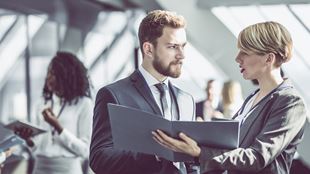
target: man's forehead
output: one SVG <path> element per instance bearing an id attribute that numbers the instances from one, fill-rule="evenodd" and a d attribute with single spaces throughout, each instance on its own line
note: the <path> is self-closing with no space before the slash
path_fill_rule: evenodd
<path id="1" fill-rule="evenodd" d="M 187 42 L 186 33 L 184 28 L 177 28 L 165 27 L 163 31 L 163 33 L 161 37 L 166 43 L 182 45 L 186 43 Z"/>

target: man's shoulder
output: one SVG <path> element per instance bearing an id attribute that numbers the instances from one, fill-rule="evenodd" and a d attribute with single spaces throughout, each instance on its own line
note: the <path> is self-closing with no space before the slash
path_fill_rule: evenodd
<path id="1" fill-rule="evenodd" d="M 128 77 L 121 79 L 107 85 L 102 87 L 99 91 L 110 90 L 111 90 L 111 91 L 124 89 L 124 87 L 128 86 L 131 82 L 130 83 L 130 78 Z"/>
<path id="2" fill-rule="evenodd" d="M 110 84 L 105 87 L 114 89 L 116 88 L 117 89 L 118 87 L 122 87 L 122 88 L 130 83 L 131 83 L 130 77 L 126 77 L 126 78 L 121 79 Z"/>

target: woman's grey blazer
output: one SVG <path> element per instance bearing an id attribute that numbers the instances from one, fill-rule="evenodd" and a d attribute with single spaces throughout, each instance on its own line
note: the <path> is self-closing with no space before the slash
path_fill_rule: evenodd
<path id="1" fill-rule="evenodd" d="M 306 118 L 306 110 L 304 102 L 300 96 L 289 81 L 290 80 L 285 80 L 282 84 L 272 91 L 250 110 L 249 115 L 240 128 L 240 143 L 239 148 L 232 150 L 215 149 L 206 147 L 202 148 L 202 153 L 199 159 L 201 166 L 201 173 L 221 173 L 226 170 L 227 173 L 232 174 L 261 173 L 259 174 L 288 174 L 292 163 L 293 157 L 296 151 L 298 145 L 301 141 L 303 135 Z M 260 90 L 257 90 L 246 99 L 243 105 L 234 118 L 243 111 L 243 109 L 248 100 Z"/>

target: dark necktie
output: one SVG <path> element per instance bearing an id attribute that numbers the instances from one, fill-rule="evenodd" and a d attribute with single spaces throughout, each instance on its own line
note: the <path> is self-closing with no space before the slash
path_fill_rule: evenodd
<path id="1" fill-rule="evenodd" d="M 159 90 L 160 94 L 160 98 L 161 106 L 163 112 L 163 116 L 164 116 L 169 113 L 168 104 L 166 97 L 166 93 L 167 85 L 164 83 L 159 83 L 154 86 Z"/>
<path id="2" fill-rule="evenodd" d="M 159 83 L 154 86 L 159 90 L 160 94 L 160 100 L 163 113 L 164 118 L 166 113 L 168 116 L 169 114 L 168 103 L 166 97 L 166 92 L 168 88 L 166 84 L 164 83 Z M 176 174 L 182 173 L 180 174 L 186 173 L 186 168 L 184 163 L 182 161 L 180 164 L 180 167 L 177 167 L 178 169 L 179 170 L 173 169 L 175 171 L 172 173 L 178 173 Z M 174 164 L 172 162 L 165 160 L 164 161 L 165 165 L 169 165 L 165 167 L 172 167 Z"/>

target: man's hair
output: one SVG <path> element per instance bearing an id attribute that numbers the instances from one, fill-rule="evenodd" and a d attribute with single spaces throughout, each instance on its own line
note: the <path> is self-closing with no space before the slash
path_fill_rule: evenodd
<path id="1" fill-rule="evenodd" d="M 183 28 L 186 26 L 186 22 L 183 16 L 179 15 L 174 12 L 159 10 L 155 10 L 150 12 L 149 12 L 145 18 L 144 18 L 140 24 L 139 29 L 139 33 L 138 33 L 140 45 L 141 49 L 144 42 L 149 42 L 156 46 L 157 42 L 157 38 L 159 38 L 163 33 L 163 28 L 166 27 L 179 28 Z"/>
<path id="2" fill-rule="evenodd" d="M 57 52 L 56 56 L 52 59 L 50 65 L 49 63 L 49 68 L 53 76 L 55 76 L 56 84 L 56 89 L 59 90 L 62 96 L 60 96 L 63 100 L 63 102 L 68 102 L 70 105 L 74 98 L 76 103 L 79 98 L 83 96 L 90 97 L 90 86 L 88 77 L 87 70 L 81 61 L 74 55 L 70 53 L 66 52 Z M 47 81 L 45 81 L 43 92 L 43 96 L 46 102 L 47 101 L 52 99 L 53 91 L 50 91 L 47 86 Z"/>
<path id="3" fill-rule="evenodd" d="M 282 25 L 276 22 L 269 21 L 271 22 L 264 22 L 251 25 L 241 31 L 238 37 L 238 48 L 246 52 L 252 51 L 256 54 L 260 55 L 264 55 L 270 53 L 274 53 L 276 56 L 276 66 L 280 67 L 282 63 L 289 61 L 292 55 L 292 45 L 293 45 L 291 36 L 287 29 Z"/>

